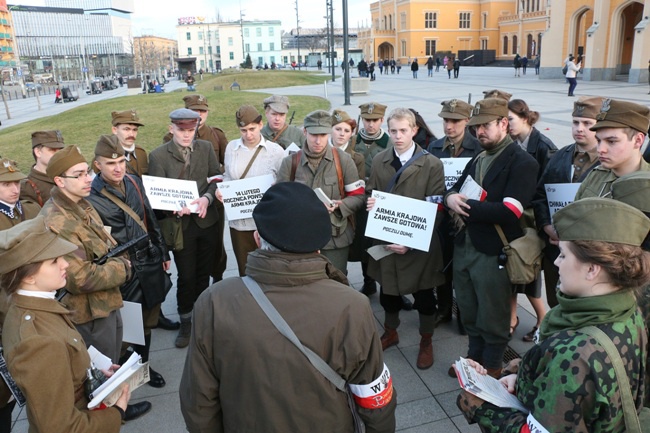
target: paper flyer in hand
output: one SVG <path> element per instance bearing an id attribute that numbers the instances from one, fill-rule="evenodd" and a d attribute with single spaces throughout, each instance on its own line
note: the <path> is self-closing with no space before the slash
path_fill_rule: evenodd
<path id="1" fill-rule="evenodd" d="M 468 199 L 480 201 L 484 201 L 487 197 L 487 193 L 472 177 L 468 175 L 465 180 L 459 192 L 467 197 Z"/>
<path id="2" fill-rule="evenodd" d="M 190 203 L 199 198 L 199 195 L 196 181 L 175 179 L 144 175 L 143 174 L 142 179 L 145 189 L 145 193 L 153 209 L 172 211 L 179 211 L 184 207 L 188 207 L 192 213 L 198 213 L 198 204 L 190 205 Z"/>
<path id="3" fill-rule="evenodd" d="M 128 384 L 131 392 L 150 381 L 149 362 L 141 363 L 141 356 L 134 352 L 125 363 L 105 382 L 92 393 L 92 399 L 88 404 L 88 409 L 94 409 L 103 404 L 107 407 L 113 406 L 117 401 L 121 394 L 122 384 Z"/>

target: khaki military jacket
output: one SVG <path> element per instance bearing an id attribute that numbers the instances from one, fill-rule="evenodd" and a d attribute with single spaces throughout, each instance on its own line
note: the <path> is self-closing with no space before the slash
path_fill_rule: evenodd
<path id="1" fill-rule="evenodd" d="M 4 325 L 3 343 L 8 369 L 28 401 L 27 412 L 30 433 L 118 433 L 121 426 L 121 416 L 119 410 L 113 407 L 102 410 L 89 411 L 86 407 L 88 403 L 83 391 L 83 384 L 86 378 L 86 370 L 90 365 L 90 359 L 83 339 L 69 319 L 69 312 L 59 303 L 54 300 L 25 296 L 14 294 Z"/>
<path id="2" fill-rule="evenodd" d="M 52 191 L 52 199 L 46 203 L 40 214 L 45 216 L 46 224 L 57 231 L 60 237 L 79 246 L 78 250 L 64 256 L 69 263 L 66 288 L 69 293 L 61 300 L 71 312 L 71 321 L 76 324 L 83 324 L 99 318 L 105 318 L 113 311 L 123 306 L 121 293 L 119 287 L 131 278 L 131 271 L 127 260 L 121 257 L 111 258 L 103 265 L 98 265 L 92 262 L 107 253 L 115 244 L 103 227 L 101 219 L 90 203 L 83 199 L 78 203 L 74 203 L 56 187 Z"/>
<path id="3" fill-rule="evenodd" d="M 44 173 L 36 170 L 33 166 L 28 175 L 27 179 L 23 179 L 20 184 L 21 185 L 20 200 L 28 200 L 38 204 L 40 208 L 48 201 L 51 195 L 50 192 L 55 185 L 51 178 Z"/>
<path id="4" fill-rule="evenodd" d="M 362 154 L 365 158 L 365 172 L 366 176 L 370 176 L 373 159 L 376 155 L 385 150 L 393 147 L 393 143 L 388 134 L 385 131 L 379 139 L 369 142 L 365 142 L 362 138 L 361 133 L 358 133 L 355 141 L 354 150 L 358 153 Z"/>
<path id="5" fill-rule="evenodd" d="M 0 203 L 0 230 L 6 230 L 16 225 L 25 220 L 33 219 L 39 214 L 40 208 L 36 203 L 29 201 L 22 201 L 21 199 L 20 203 L 22 210 L 22 214 L 15 209 L 9 209 L 2 203 Z"/>
<path id="6" fill-rule="evenodd" d="M 261 132 L 265 139 L 277 143 L 285 149 L 291 145 L 291 143 L 295 143 L 298 147 L 302 148 L 305 143 L 306 139 L 301 129 L 298 128 L 292 125 L 287 125 L 286 129 L 280 134 L 276 134 L 267 124 L 262 127 Z"/>
<path id="7" fill-rule="evenodd" d="M 581 184 L 576 195 L 575 200 L 591 197 L 607 197 L 611 198 L 611 185 L 618 178 L 612 171 L 601 166 L 598 166 L 593 169 Z M 641 159 L 639 169 L 636 171 L 650 171 L 650 165 L 645 160 Z"/>
<path id="8" fill-rule="evenodd" d="M 179 390 L 182 411 L 189 433 L 208 432 L 238 433 L 251 432 L 280 433 L 303 432 L 353 433 L 352 417 L 344 393 L 340 392 L 312 366 L 306 357 L 274 327 L 239 278 L 229 278 L 212 286 L 201 294 L 194 307 L 193 330 Z M 340 282 L 346 278 L 319 254 L 292 254 L 257 250 L 249 254 L 246 273 L 260 284 L 263 291 L 303 344 L 311 349 L 350 384 L 371 384 L 384 373 L 384 361 L 375 321 L 367 298 Z M 381 401 L 378 409 L 357 408 L 369 433 L 395 432 L 396 394 Z M 390 376 L 377 389 L 386 390 Z"/>

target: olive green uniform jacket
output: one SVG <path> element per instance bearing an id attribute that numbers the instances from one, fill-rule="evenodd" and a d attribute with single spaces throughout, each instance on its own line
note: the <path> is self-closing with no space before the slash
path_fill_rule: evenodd
<path id="1" fill-rule="evenodd" d="M 404 254 L 392 254 L 378 261 L 370 258 L 368 268 L 368 274 L 380 283 L 385 294 L 392 295 L 402 295 L 433 288 L 445 282 L 445 278 L 442 272 L 443 266 L 441 243 L 439 236 L 433 231 L 428 253 L 413 249 Z M 443 163 L 437 157 L 427 154 L 414 161 L 402 174 L 390 193 L 419 200 L 424 200 L 428 197 L 437 196 L 441 199 L 445 191 Z M 372 170 L 366 189 L 369 197 L 375 189 L 383 192 L 397 171 L 390 165 L 396 153 L 392 147 L 376 155 L 372 163 Z M 443 213 L 439 205 L 435 220 L 436 227 L 442 221 Z M 373 245 L 388 244 L 383 241 L 373 240 Z M 434 223 L 433 219 L 427 221 L 428 225 Z M 420 150 L 416 145 L 416 154 Z"/>
<path id="2" fill-rule="evenodd" d="M 182 411 L 189 433 L 219 432 L 230 433 L 264 432 L 269 433 L 310 432 L 353 433 L 352 416 L 344 394 L 338 390 L 312 366 L 307 358 L 273 326 L 239 278 L 230 278 L 213 285 L 201 294 L 194 307 L 192 334 L 179 391 Z M 376 323 L 366 297 L 340 282 L 348 280 L 320 254 L 294 254 L 257 250 L 249 254 L 246 273 L 259 284 L 267 297 L 304 345 L 312 350 L 346 381 L 351 384 L 370 384 L 384 372 L 384 361 Z M 395 393 L 377 409 L 357 408 L 370 433 L 395 432 L 395 411 L 397 397 Z M 382 383 L 381 391 L 387 390 L 387 383 Z"/>
<path id="3" fill-rule="evenodd" d="M 55 300 L 24 296 L 14 294 L 4 325 L 3 342 L 8 369 L 28 401 L 27 414 L 29 425 L 29 433 L 118 433 L 121 426 L 121 416 L 119 410 L 113 407 L 102 410 L 90 411 L 86 409 L 88 402 L 83 391 L 83 384 L 86 378 L 86 370 L 90 365 L 90 358 L 84 341 L 69 319 L 69 311 Z"/>
<path id="4" fill-rule="evenodd" d="M 35 202 L 21 200 L 20 204 L 22 208 L 22 215 L 14 208 L 11 216 L 5 213 L 6 207 L 0 202 L 0 206 L 3 210 L 0 214 L 0 230 L 6 230 L 16 225 L 25 220 L 33 219 L 39 214 L 40 208 Z"/>
<path id="5" fill-rule="evenodd" d="M 393 143 L 388 134 L 385 131 L 379 139 L 368 142 L 363 140 L 361 134 L 357 134 L 354 149 L 357 153 L 364 155 L 365 159 L 365 172 L 366 176 L 369 176 L 371 172 L 372 162 L 376 155 L 385 150 L 393 147 Z"/>
<path id="6" fill-rule="evenodd" d="M 576 195 L 575 200 L 591 197 L 607 197 L 611 198 L 611 184 L 619 178 L 609 169 L 599 166 L 593 169 L 581 184 Z M 650 171 L 650 165 L 645 160 L 641 159 L 639 169 L 636 171 Z"/>
<path id="7" fill-rule="evenodd" d="M 40 208 L 48 201 L 51 195 L 50 191 L 56 185 L 46 174 L 36 170 L 32 167 L 26 179 L 21 180 L 20 186 L 21 184 L 20 200 L 28 200 L 38 204 Z"/>
<path id="8" fill-rule="evenodd" d="M 305 143 L 306 139 L 301 129 L 291 125 L 287 125 L 287 127 L 282 133 L 278 135 L 266 124 L 262 128 L 261 132 L 265 139 L 277 143 L 285 149 L 291 145 L 291 143 L 295 143 L 298 147 L 302 148 Z"/>
<path id="9" fill-rule="evenodd" d="M 52 189 L 52 197 L 44 206 L 40 213 L 45 217 L 46 224 L 56 230 L 60 237 L 78 246 L 77 250 L 63 257 L 69 262 L 68 275 L 66 287 L 68 293 L 62 301 L 71 312 L 71 321 L 77 325 L 86 323 L 96 319 L 107 317 L 112 311 L 119 309 L 123 306 L 121 293 L 119 287 L 131 278 L 131 270 L 126 258 L 119 257 L 108 259 L 104 265 L 94 264 L 93 260 L 102 257 L 116 244 L 105 230 L 100 217 L 90 203 L 83 199 L 78 203 L 74 203 L 56 187 Z"/>
<path id="10" fill-rule="evenodd" d="M 354 162 L 358 172 L 360 179 L 365 180 L 366 178 L 365 159 L 365 155 L 362 154 L 354 150 L 354 146 L 353 139 L 351 139 L 347 146 L 345 150 L 346 153 L 351 156 Z"/>

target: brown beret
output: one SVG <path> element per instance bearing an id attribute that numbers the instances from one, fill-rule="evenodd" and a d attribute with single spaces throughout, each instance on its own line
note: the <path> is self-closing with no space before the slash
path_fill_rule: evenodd
<path id="1" fill-rule="evenodd" d="M 95 147 L 95 156 L 100 156 L 105 157 L 111 159 L 116 159 L 121 156 L 124 156 L 125 152 L 124 149 L 119 142 L 119 140 L 116 135 L 101 135 Z"/>
<path id="2" fill-rule="evenodd" d="M 79 148 L 74 145 L 70 145 L 55 153 L 50 160 L 46 169 L 46 173 L 51 179 L 62 174 L 71 167 L 80 163 L 87 163 Z"/>
<path id="3" fill-rule="evenodd" d="M 250 105 L 243 105 L 237 110 L 236 115 L 236 123 L 238 127 L 244 127 L 249 124 L 254 123 L 259 123 L 262 121 L 262 117 L 258 111 L 254 106 Z"/>
<path id="4" fill-rule="evenodd" d="M 507 100 L 500 98 L 488 98 L 476 102 L 473 110 L 471 119 L 468 123 L 469 126 L 481 125 L 502 117 L 508 117 L 509 110 L 508 109 Z"/>
<path id="5" fill-rule="evenodd" d="M 348 113 L 342 110 L 337 109 L 333 111 L 331 121 L 332 125 L 334 125 L 351 120 L 351 118 Z"/>
<path id="6" fill-rule="evenodd" d="M 650 127 L 650 109 L 646 106 L 630 102 L 612 99 L 607 98 L 603 100 L 600 110 L 596 117 L 597 123 L 589 129 L 593 131 L 604 128 L 622 128 L 629 127 L 642 133 L 647 134 Z"/>
<path id="7" fill-rule="evenodd" d="M 32 149 L 40 145 L 55 149 L 60 149 L 65 147 L 64 140 L 60 130 L 49 130 L 47 131 L 37 131 L 33 132 L 31 136 L 32 140 Z"/>
<path id="8" fill-rule="evenodd" d="M 145 126 L 141 122 L 137 113 L 134 109 L 127 111 L 115 112 L 115 111 L 111 113 L 112 119 L 112 125 L 116 126 L 119 124 L 133 124 L 139 126 Z"/>
<path id="9" fill-rule="evenodd" d="M 574 103 L 574 109 L 571 117 L 576 117 L 596 119 L 601 107 L 603 99 L 602 97 L 581 97 L 576 101 Z"/>
<path id="10" fill-rule="evenodd" d="M 45 225 L 45 216 L 39 215 L 34 218 L 23 222 L 6 230 L 0 231 L 0 275 L 13 271 L 25 265 L 56 258 L 74 252 L 78 247 L 74 244 L 61 238 Z"/>
<path id="11" fill-rule="evenodd" d="M 202 110 L 209 111 L 207 98 L 202 95 L 198 94 L 194 94 L 192 95 L 188 95 L 183 98 L 183 100 L 185 103 L 185 108 L 193 110 Z"/>
<path id="12" fill-rule="evenodd" d="M 365 119 L 380 119 L 384 117 L 387 106 L 379 103 L 373 102 L 363 104 L 359 106 L 361 113 L 361 117 Z"/>
<path id="13" fill-rule="evenodd" d="M 0 182 L 10 182 L 19 181 L 26 178 L 28 177 L 17 168 L 16 162 L 5 158 L 0 160 Z"/>
<path id="14" fill-rule="evenodd" d="M 483 91 L 484 97 L 484 99 L 491 98 L 497 98 L 502 99 L 506 101 L 510 100 L 512 96 L 510 93 L 496 89 L 492 89 L 492 90 Z"/>
<path id="15" fill-rule="evenodd" d="M 461 100 L 457 99 L 451 99 L 453 100 L 443 101 L 441 104 L 443 107 L 438 115 L 440 117 L 446 119 L 468 119 L 471 117 L 473 106 Z"/>
<path id="16" fill-rule="evenodd" d="M 288 99 L 286 96 L 277 95 L 273 95 L 263 100 L 264 109 L 269 108 L 279 113 L 287 113 L 290 107 Z"/>

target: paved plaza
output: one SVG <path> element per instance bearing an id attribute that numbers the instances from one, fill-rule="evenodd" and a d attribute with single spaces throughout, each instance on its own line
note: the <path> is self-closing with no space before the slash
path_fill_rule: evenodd
<path id="1" fill-rule="evenodd" d="M 414 108 L 421 114 L 438 137 L 443 136 L 441 119 L 437 115 L 441 108 L 440 102 L 452 98 L 467 99 L 471 95 L 472 103 L 482 98 L 482 91 L 497 88 L 512 93 L 514 98 L 524 99 L 532 109 L 542 113 L 537 128 L 560 148 L 571 143 L 571 114 L 575 98 L 566 97 L 568 85 L 562 80 L 538 80 L 530 67 L 527 75 L 515 79 L 512 68 L 479 68 L 461 67 L 459 79 L 448 79 L 446 71 L 435 73 L 431 79 L 421 69 L 418 80 L 413 79 L 410 71 L 403 67 L 399 75 L 377 75 L 377 80 L 371 83 L 370 94 L 352 96 L 352 106 L 345 107 L 341 81 L 320 85 L 258 90 L 259 92 L 298 95 L 327 96 L 333 108 L 343 108 L 355 119 L 359 113 L 358 105 L 370 101 L 382 102 L 390 108 L 401 107 Z M 385 351 L 385 361 L 392 373 L 398 397 L 397 418 L 397 431 L 408 433 L 432 433 L 479 432 L 477 427 L 468 425 L 455 404 L 458 388 L 457 380 L 447 377 L 447 370 L 453 361 L 466 354 L 467 339 L 457 334 L 456 321 L 439 326 L 433 335 L 435 360 L 434 366 L 427 370 L 418 370 L 415 366 L 419 340 L 417 311 L 401 312 L 400 344 Z M 175 332 L 154 330 L 151 358 L 151 366 L 166 378 L 168 386 L 157 390 L 146 385 L 133 393 L 132 401 L 150 400 L 153 405 L 152 411 L 138 420 L 127 423 L 121 431 L 129 433 L 141 432 L 178 433 L 186 431 L 179 407 L 178 388 L 187 350 L 174 347 Z M 596 95 L 627 100 L 649 105 L 648 85 L 631 84 L 619 82 L 584 82 L 579 80 L 575 95 Z M 524 343 L 521 339 L 536 323 L 531 309 L 524 296 L 520 296 L 518 312 L 521 322 L 511 342 L 511 348 L 522 355 L 533 343 Z M 21 103 L 20 108 L 11 109 L 16 118 L 5 122 L 4 112 L 0 109 L 3 126 L 23 122 L 46 115 L 55 114 L 63 108 L 63 104 L 54 105 L 52 101 L 43 101 L 43 111 L 35 113 L 27 104 L 36 102 L 32 100 L 9 102 Z M 358 262 L 350 265 L 350 283 L 359 291 L 363 282 Z M 226 277 L 236 276 L 237 268 L 227 231 L 226 247 L 229 255 Z M 174 287 L 163 307 L 164 312 L 177 320 Z M 381 329 L 383 314 L 376 294 L 369 298 L 377 320 L 377 329 Z M 17 433 L 28 432 L 25 411 L 16 411 L 17 423 L 13 431 Z M 83 97 L 79 102 L 65 105 L 73 107 L 82 102 L 98 100 L 94 97 Z M 168 86 L 168 91 L 185 84 L 173 80 Z M 124 94 L 125 90 L 118 89 L 112 92 L 106 92 L 106 96 Z M 142 139 L 147 140 L 146 131 L 142 131 Z M 241 409 L 255 411 L 254 407 Z M 3 132 L 0 128 L 0 144 Z"/>

